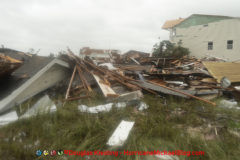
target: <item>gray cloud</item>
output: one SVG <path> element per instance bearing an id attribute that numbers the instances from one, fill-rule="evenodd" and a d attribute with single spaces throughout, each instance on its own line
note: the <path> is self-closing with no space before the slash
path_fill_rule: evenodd
<path id="1" fill-rule="evenodd" d="M 161 27 L 166 20 L 182 17 L 187 17 L 194 13 L 234 16 L 238 17 L 240 13 L 238 8 L 240 4 L 237 0 L 200 0 L 196 1 L 192 0 L 167 0 L 169 1 L 158 0 L 71 0 L 1 0 L 0 5 L 1 14 L 0 15 L 1 22 L 0 29 L 0 43 L 10 48 L 26 51 L 30 48 L 41 49 L 40 54 L 47 55 L 51 52 L 57 53 L 58 51 L 63 50 L 68 46 L 72 48 L 77 53 L 81 47 L 88 46 L 98 48 L 109 48 L 118 49 L 125 51 L 132 49 L 151 52 L 152 47 L 158 40 L 158 36 L 162 39 L 168 39 L 168 32 L 161 29 Z"/>

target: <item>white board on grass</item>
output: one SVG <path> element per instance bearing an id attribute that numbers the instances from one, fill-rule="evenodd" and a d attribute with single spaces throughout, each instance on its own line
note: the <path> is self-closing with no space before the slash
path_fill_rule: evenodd
<path id="1" fill-rule="evenodd" d="M 112 135 L 109 139 L 107 143 L 107 145 L 114 146 L 122 146 L 127 139 L 128 136 L 135 122 L 131 122 L 122 120 L 121 122 L 115 130 Z"/>

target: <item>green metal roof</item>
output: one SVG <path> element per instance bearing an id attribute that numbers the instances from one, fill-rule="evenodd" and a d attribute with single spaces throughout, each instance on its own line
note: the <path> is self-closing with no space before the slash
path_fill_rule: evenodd
<path id="1" fill-rule="evenodd" d="M 179 24 L 174 27 L 186 28 L 192 26 L 198 25 L 202 25 L 218 21 L 226 19 L 240 19 L 236 17 L 223 16 L 213 15 L 206 15 L 198 14 L 194 14 L 190 16 L 183 21 Z"/>

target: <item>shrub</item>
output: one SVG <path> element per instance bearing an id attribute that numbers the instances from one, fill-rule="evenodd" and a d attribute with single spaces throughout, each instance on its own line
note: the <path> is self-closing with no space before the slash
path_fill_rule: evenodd
<path id="1" fill-rule="evenodd" d="M 182 41 L 179 41 L 176 45 L 167 40 L 164 40 L 159 43 L 155 44 L 153 50 L 153 56 L 156 57 L 171 57 L 180 58 L 184 56 L 186 56 L 190 54 L 190 52 L 188 48 L 182 47 Z"/>

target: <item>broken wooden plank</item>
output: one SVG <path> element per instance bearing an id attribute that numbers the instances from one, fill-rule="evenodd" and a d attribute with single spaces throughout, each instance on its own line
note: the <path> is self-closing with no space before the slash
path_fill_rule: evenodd
<path id="1" fill-rule="evenodd" d="M 97 75 L 92 73 L 92 74 L 94 78 L 98 84 L 104 96 L 105 97 L 109 97 L 109 96 L 113 97 L 117 97 L 119 95 L 117 94 L 116 94 L 114 90 L 108 85 L 104 84 L 106 83 L 101 83 L 102 80 Z"/>
<path id="2" fill-rule="evenodd" d="M 77 67 L 78 73 L 82 82 L 84 87 L 87 91 L 92 92 L 92 88 L 91 87 L 88 83 L 83 75 L 83 73 L 80 67 L 77 65 Z"/>
<path id="3" fill-rule="evenodd" d="M 71 88 L 73 80 L 75 76 L 76 72 L 76 66 L 75 66 L 70 80 L 67 91 L 65 97 L 65 99 L 68 99 Z"/>

